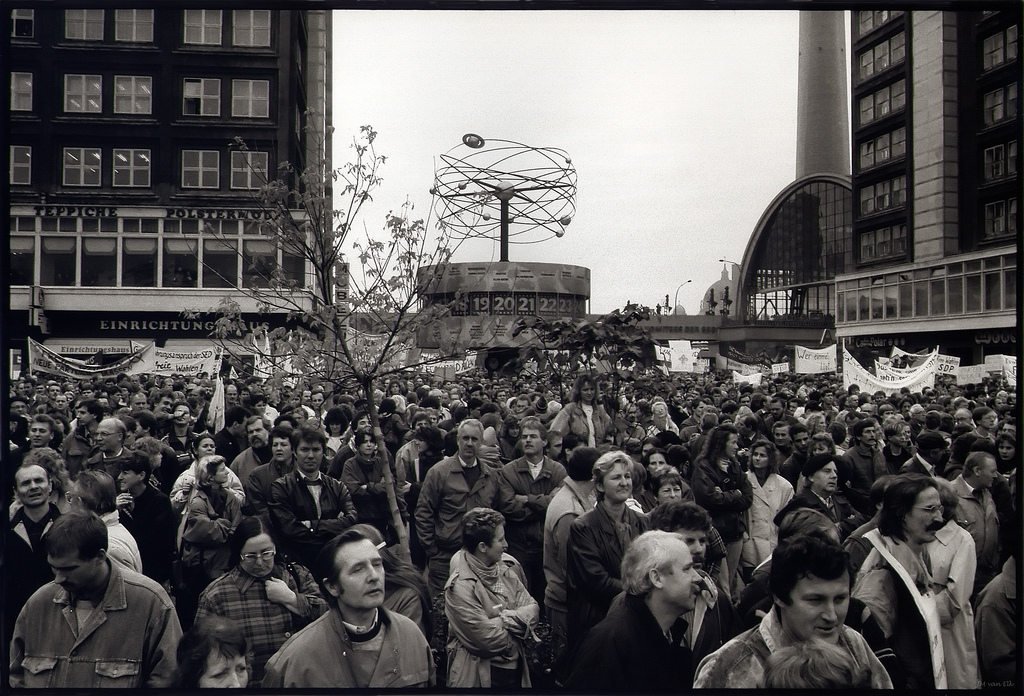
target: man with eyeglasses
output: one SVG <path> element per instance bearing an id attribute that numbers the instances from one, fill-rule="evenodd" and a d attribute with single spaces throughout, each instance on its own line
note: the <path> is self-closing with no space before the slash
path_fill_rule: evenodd
<path id="1" fill-rule="evenodd" d="M 873 545 L 857 577 L 852 595 L 867 605 L 893 650 L 900 669 L 894 671 L 903 681 L 895 687 L 911 689 L 944 689 L 947 685 L 940 618 L 934 592 L 930 561 L 926 546 L 937 538 L 937 533 L 946 523 L 938 487 L 930 477 L 919 475 L 901 475 L 886 488 L 879 516 L 878 528 L 863 535 Z"/>
<path id="2" fill-rule="evenodd" d="M 102 419 L 95 432 L 98 451 L 86 461 L 86 468 L 106 471 L 115 481 L 120 474 L 122 462 L 127 460 L 131 453 L 124 445 L 127 432 L 126 427 L 120 419 L 111 417 Z"/>

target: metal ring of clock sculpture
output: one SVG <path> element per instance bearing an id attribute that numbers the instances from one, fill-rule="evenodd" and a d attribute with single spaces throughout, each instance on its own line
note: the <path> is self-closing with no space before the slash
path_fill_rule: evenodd
<path id="1" fill-rule="evenodd" d="M 460 145 L 440 156 L 442 164 L 437 168 L 431 193 L 435 195 L 435 213 L 438 225 L 454 236 L 469 238 L 493 238 L 497 229 L 501 246 L 501 261 L 508 261 L 508 243 L 531 244 L 562 236 L 575 214 L 576 172 L 567 153 L 559 148 L 533 147 L 513 141 L 496 139 L 485 140 L 474 134 L 467 134 Z"/>

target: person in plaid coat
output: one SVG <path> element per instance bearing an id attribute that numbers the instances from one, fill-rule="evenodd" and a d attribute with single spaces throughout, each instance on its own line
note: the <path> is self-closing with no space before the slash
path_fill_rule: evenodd
<path id="1" fill-rule="evenodd" d="M 213 581 L 201 594 L 195 622 L 209 615 L 222 616 L 233 620 L 239 624 L 253 652 L 251 682 L 258 683 L 262 680 L 266 663 L 290 636 L 327 611 L 328 605 L 311 573 L 298 564 L 287 564 L 280 558 L 269 530 L 259 517 L 247 517 L 240 523 L 231 540 L 233 565 L 230 571 Z"/>

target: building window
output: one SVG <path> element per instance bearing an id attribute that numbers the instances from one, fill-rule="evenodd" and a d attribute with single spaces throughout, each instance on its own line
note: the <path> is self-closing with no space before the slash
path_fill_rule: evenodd
<path id="1" fill-rule="evenodd" d="M 270 20 L 271 14 L 269 10 L 234 10 L 232 20 L 233 27 L 232 42 L 233 46 L 260 47 L 270 47 Z"/>
<path id="2" fill-rule="evenodd" d="M 102 77 L 98 75 L 86 75 L 66 74 L 64 85 L 64 113 L 102 113 Z"/>
<path id="3" fill-rule="evenodd" d="M 113 238 L 82 238 L 82 279 L 81 286 L 86 287 L 113 287 L 117 285 L 117 240 Z"/>
<path id="4" fill-rule="evenodd" d="M 93 9 L 89 10 L 79 9 L 73 10 L 65 10 L 65 38 L 71 40 L 102 41 L 104 37 L 104 10 Z"/>
<path id="5" fill-rule="evenodd" d="M 215 189 L 219 187 L 219 152 L 204 150 L 184 150 L 182 154 L 182 188 L 198 188 Z"/>
<path id="6" fill-rule="evenodd" d="M 888 133 L 883 134 L 860 145 L 860 165 L 862 169 L 866 169 L 905 156 L 906 134 L 905 126 Z"/>
<path id="7" fill-rule="evenodd" d="M 76 285 L 77 251 L 77 241 L 75 237 L 63 236 L 59 237 L 41 237 L 40 272 L 40 284 L 47 286 L 72 286 Z"/>
<path id="8" fill-rule="evenodd" d="M 153 43 L 154 13 L 152 9 L 147 10 L 127 9 L 117 9 L 115 13 L 115 40 L 120 42 Z"/>
<path id="9" fill-rule="evenodd" d="M 267 152 L 239 151 L 231 152 L 231 165 L 230 188 L 235 189 L 256 189 L 266 184 L 269 165 L 269 156 Z"/>
<path id="10" fill-rule="evenodd" d="M 232 80 L 232 117 L 265 118 L 269 116 L 269 80 Z"/>
<path id="11" fill-rule="evenodd" d="M 1017 55 L 1018 27 L 1014 25 L 996 34 L 986 37 L 983 41 L 982 53 L 983 59 L 983 69 L 987 70 L 1001 65 L 1008 61 L 1016 60 Z"/>
<path id="12" fill-rule="evenodd" d="M 127 187 L 150 187 L 150 178 L 151 155 L 149 149 L 113 149 L 113 185 Z"/>
<path id="13" fill-rule="evenodd" d="M 866 263 L 882 260 L 897 260 L 905 257 L 907 249 L 907 226 L 902 224 L 894 226 L 881 228 L 860 233 L 860 263 Z"/>
<path id="14" fill-rule="evenodd" d="M 184 43 L 199 45 L 220 45 L 222 28 L 222 10 L 184 10 Z"/>
<path id="15" fill-rule="evenodd" d="M 34 35 L 34 10 L 28 9 L 13 9 L 11 12 L 12 23 L 11 30 L 11 37 L 18 38 L 32 38 Z"/>
<path id="16" fill-rule="evenodd" d="M 858 36 L 862 36 L 876 28 L 881 26 L 890 20 L 904 14 L 900 11 L 876 10 L 875 11 L 867 10 L 857 12 L 858 20 Z"/>
<path id="17" fill-rule="evenodd" d="M 238 286 L 238 241 L 227 239 L 206 239 L 203 243 L 203 259 L 202 282 L 204 288 L 232 288 Z"/>
<path id="18" fill-rule="evenodd" d="M 63 182 L 65 186 L 101 186 L 101 150 L 97 148 L 63 148 Z"/>
<path id="19" fill-rule="evenodd" d="M 984 210 L 984 239 L 989 240 L 1016 235 L 1018 230 L 1018 199 L 1013 199 L 996 201 L 986 204 Z"/>
<path id="20" fill-rule="evenodd" d="M 273 274 L 277 267 L 277 257 L 275 245 L 271 241 L 255 240 L 243 242 L 242 277 L 244 287 L 249 288 L 268 287 Z"/>
<path id="21" fill-rule="evenodd" d="M 891 158 L 894 159 L 904 157 L 906 153 L 906 127 L 897 128 L 892 134 L 891 141 Z"/>
<path id="22" fill-rule="evenodd" d="M 202 78 L 185 78 L 184 83 L 184 94 L 183 115 L 220 116 L 220 79 Z"/>
<path id="23" fill-rule="evenodd" d="M 986 127 L 1006 120 L 1015 118 L 1017 114 L 1017 95 L 1018 87 L 1016 82 L 1012 84 L 986 93 L 983 98 L 983 122 Z"/>
<path id="24" fill-rule="evenodd" d="M 13 236 L 10 239 L 10 250 L 9 281 L 12 286 L 26 286 L 34 284 L 35 237 Z"/>
<path id="25" fill-rule="evenodd" d="M 164 239 L 164 246 L 162 276 L 163 287 L 180 287 L 193 288 L 197 287 L 198 273 L 198 239 Z"/>
<path id="26" fill-rule="evenodd" d="M 858 55 L 858 79 L 862 81 L 886 70 L 893 65 L 901 63 L 905 57 L 905 35 L 901 32 L 887 40 L 883 41 Z"/>
<path id="27" fill-rule="evenodd" d="M 891 180 L 865 186 L 860 189 L 860 215 L 864 216 L 896 208 L 902 207 L 906 201 L 906 176 L 901 176 Z"/>
<path id="28" fill-rule="evenodd" d="M 125 114 L 152 114 L 152 78 L 148 76 L 114 76 L 114 113 Z"/>
<path id="29" fill-rule="evenodd" d="M 33 107 L 33 74 L 29 72 L 11 72 L 11 111 L 31 111 Z"/>
<path id="30" fill-rule="evenodd" d="M 32 148 L 28 146 L 16 146 L 12 145 L 9 149 L 10 162 L 9 167 L 9 183 L 12 185 L 26 185 L 31 184 L 31 152 Z"/>
<path id="31" fill-rule="evenodd" d="M 890 114 L 903 110 L 906 104 L 905 85 L 905 80 L 900 80 L 880 89 L 875 92 L 860 99 L 859 103 L 860 125 L 865 125 Z"/>
<path id="32" fill-rule="evenodd" d="M 132 287 L 156 287 L 157 251 L 157 240 L 153 238 L 125 238 L 123 242 L 122 261 L 122 285 Z"/>

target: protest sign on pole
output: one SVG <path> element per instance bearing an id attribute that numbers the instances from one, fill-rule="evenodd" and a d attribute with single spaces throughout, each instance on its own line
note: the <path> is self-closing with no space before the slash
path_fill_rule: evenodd
<path id="1" fill-rule="evenodd" d="M 939 354 L 936 369 L 937 374 L 941 375 L 956 376 L 960 363 L 960 357 L 943 355 Z"/>
<path id="2" fill-rule="evenodd" d="M 988 374 L 985 365 L 968 365 L 970 366 L 959 365 L 955 373 L 957 385 L 981 384 L 983 380 Z"/>
<path id="3" fill-rule="evenodd" d="M 798 374 L 814 374 L 837 371 L 837 365 L 836 346 L 831 346 L 821 349 L 813 349 L 797 345 L 795 351 L 794 372 Z"/>
<path id="4" fill-rule="evenodd" d="M 789 370 L 789 365 L 788 361 L 783 363 L 776 363 L 772 364 L 772 375 L 777 375 L 787 373 Z"/>

